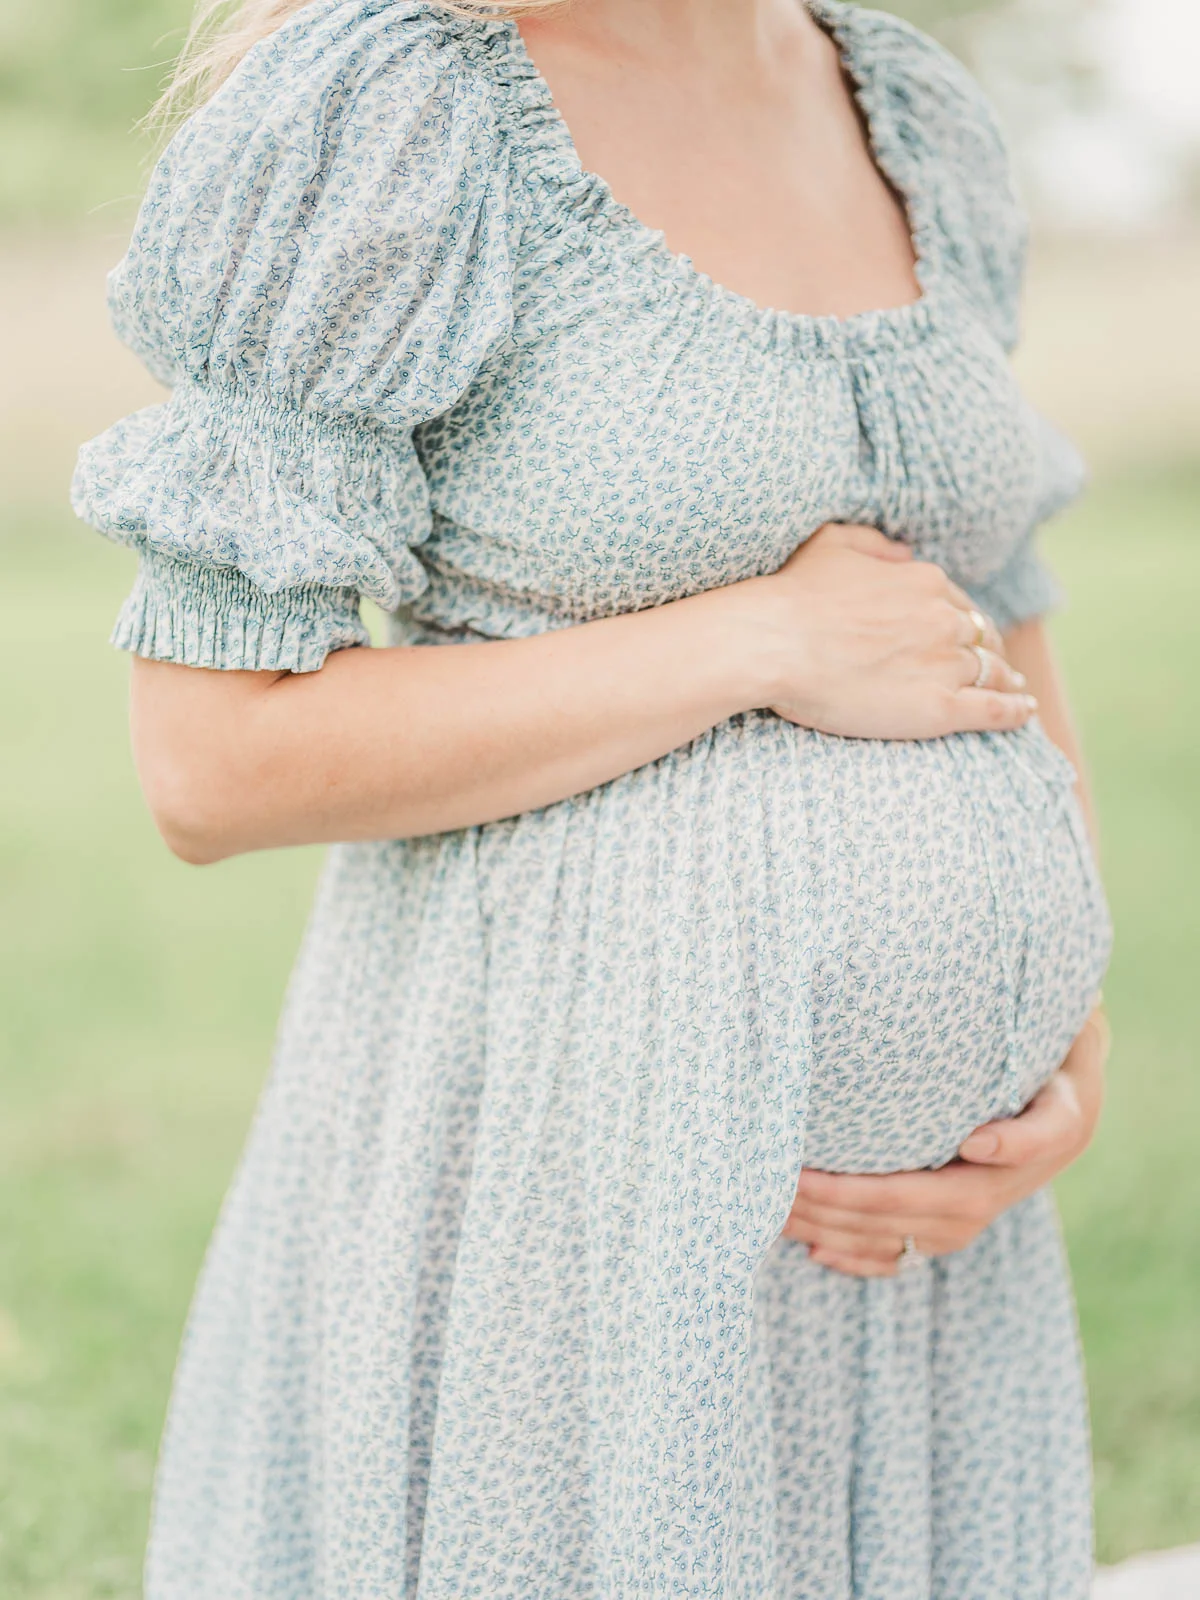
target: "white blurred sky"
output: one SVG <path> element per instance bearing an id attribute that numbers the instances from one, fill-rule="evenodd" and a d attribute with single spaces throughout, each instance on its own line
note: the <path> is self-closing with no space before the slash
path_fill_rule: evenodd
<path id="1" fill-rule="evenodd" d="M 1083 27 L 1082 52 L 1097 72 L 1104 91 L 1090 107 L 1060 110 L 1040 121 L 1026 151 L 1030 172 L 1042 203 L 1059 221 L 1074 226 L 1109 225 L 1136 227 L 1157 222 L 1179 208 L 1186 190 L 1188 165 L 1200 155 L 1200 0 L 1097 0 Z"/>
<path id="2" fill-rule="evenodd" d="M 1092 23 L 1099 57 L 1114 90 L 1132 105 L 1168 127 L 1200 137 L 1200 0 L 1110 0 Z"/>

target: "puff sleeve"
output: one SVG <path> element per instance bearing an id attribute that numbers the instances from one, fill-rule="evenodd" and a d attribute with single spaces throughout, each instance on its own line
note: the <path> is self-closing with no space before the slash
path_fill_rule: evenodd
<path id="1" fill-rule="evenodd" d="M 985 583 L 971 589 L 971 597 L 982 610 L 989 615 L 1001 632 L 1005 632 L 1024 622 L 1036 619 L 1061 606 L 1064 596 L 1059 583 L 1044 561 L 1034 535 L 1029 535 L 1002 569 Z"/>
<path id="2" fill-rule="evenodd" d="M 153 175 L 128 254 L 110 278 L 110 305 L 117 332 L 173 391 L 168 401 L 128 417 L 82 449 L 73 487 L 75 510 L 103 533 L 140 551 L 139 577 L 118 621 L 114 642 L 142 655 L 205 667 L 315 670 L 331 650 L 367 641 L 357 610 L 363 595 L 390 610 L 421 593 L 427 581 L 418 551 L 430 528 L 428 490 L 412 441 L 413 428 L 452 407 L 484 361 L 503 347 L 511 326 L 509 209 L 504 149 L 485 84 L 465 71 L 436 15 L 425 7 L 374 0 L 317 0 L 292 24 L 258 46 L 215 98 L 178 133 Z"/>
<path id="3" fill-rule="evenodd" d="M 1018 343 L 1029 230 L 1007 143 L 990 102 L 969 71 L 944 48 L 902 19 L 880 12 L 862 12 L 863 24 L 884 67 L 877 77 L 875 115 L 892 130 L 902 159 L 913 162 L 912 183 L 920 238 L 936 255 L 938 266 L 1006 354 Z M 998 572 L 972 590 L 972 597 L 1004 630 L 1043 614 L 1062 603 L 1062 591 L 1039 551 L 1038 528 L 1079 494 L 1087 473 L 1075 447 L 1043 418 L 1030 411 L 1036 472 L 1027 533 Z"/>

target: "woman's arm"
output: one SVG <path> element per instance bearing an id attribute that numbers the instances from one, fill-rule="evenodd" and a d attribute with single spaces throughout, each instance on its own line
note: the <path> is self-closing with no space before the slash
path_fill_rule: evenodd
<path id="1" fill-rule="evenodd" d="M 970 687 L 978 666 L 969 601 L 939 570 L 867 528 L 829 527 L 804 544 L 777 573 L 655 608 L 520 640 L 449 646 L 342 651 L 312 675 L 218 672 L 137 659 L 133 680 L 132 719 L 136 761 L 152 811 L 168 843 L 183 858 L 200 864 L 249 850 L 296 844 L 433 833 L 517 814 L 591 788 L 663 755 L 736 712 L 767 706 L 798 723 L 852 736 L 914 738 L 973 728 L 1013 728 L 1026 721 L 1034 709 L 1019 680 L 997 655 L 987 691 Z"/>
<path id="2" fill-rule="evenodd" d="M 1011 1206 L 1043 1187 L 1083 1153 L 1093 1136 L 1102 1109 L 1109 1030 L 1102 1008 L 1096 1007 L 1060 1069 L 1018 1117 L 994 1122 L 974 1131 L 959 1149 L 961 1160 L 937 1171 L 863 1176 L 806 1171 L 801 1177 L 784 1235 L 808 1244 L 814 1260 L 852 1276 L 893 1275 L 904 1238 L 911 1235 L 921 1252 L 938 1254 L 961 1250 Z M 1006 633 L 1004 641 L 1009 662 L 1023 673 L 1039 702 L 1042 725 L 1080 773 L 1080 798 L 1090 823 L 1093 817 L 1080 748 L 1061 676 L 1043 624 L 1035 619 Z"/>
<path id="3" fill-rule="evenodd" d="M 1010 664 L 1025 676 L 1030 692 L 1038 699 L 1040 719 L 1049 737 L 1066 755 L 1076 769 L 1080 801 L 1094 842 L 1098 839 L 1097 825 L 1081 743 L 1071 712 L 1065 685 L 1044 624 L 1040 619 L 1033 619 L 1006 632 L 1004 636 L 1005 653 Z"/>

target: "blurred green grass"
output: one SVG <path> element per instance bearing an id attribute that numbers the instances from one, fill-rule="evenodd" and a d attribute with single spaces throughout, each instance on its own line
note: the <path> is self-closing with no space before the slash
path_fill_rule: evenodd
<path id="1" fill-rule="evenodd" d="M 102 644 L 129 563 L 77 533 L 68 516 L 33 512 L 10 514 L 0 532 L 2 668 L 12 689 L 0 710 L 0 738 L 9 780 L 0 787 L 0 1335 L 0 1596 L 62 1600 L 136 1594 L 150 1470 L 181 1319 L 209 1228 L 269 1052 L 273 1021 L 314 875 L 315 853 L 260 857 L 215 874 L 190 874 L 165 855 L 146 820 L 130 767 L 124 713 L 125 664 Z"/>
<path id="2" fill-rule="evenodd" d="M 130 130 L 161 90 L 169 60 L 181 46 L 192 8 L 189 0 L 75 0 L 0 0 L 0 207 L 0 225 L 82 218 L 96 206 L 123 204 L 127 211 L 140 184 L 151 141 L 130 139 Z"/>
<path id="3" fill-rule="evenodd" d="M 1193 666 L 1200 601 L 1200 472 L 1199 462 L 1169 470 L 1133 472 L 1104 485 L 1056 531 L 1049 543 L 1074 601 L 1055 627 L 1092 762 L 1103 832 L 1104 871 L 1117 923 L 1117 947 L 1106 991 L 1116 1032 L 1109 1104 L 1097 1145 L 1059 1186 L 1077 1287 L 1093 1400 L 1097 1498 L 1102 1554 L 1109 1556 L 1200 1538 L 1200 1169 L 1195 1134 L 1200 1121 L 1200 1051 L 1193 1013 L 1200 932 L 1200 684 Z"/>
<path id="4" fill-rule="evenodd" d="M 10 780 L 0 791 L 0 1076 L 0 1593 L 15 1600 L 129 1600 L 136 1594 L 152 1461 L 183 1313 L 209 1230 L 248 1120 L 320 856 L 314 851 L 261 856 L 198 872 L 174 862 L 158 842 L 135 789 L 124 722 L 125 663 L 102 639 L 130 576 L 130 558 L 75 527 L 61 511 L 36 508 L 9 512 L 0 529 L 0 649 L 12 691 L 0 704 L 0 732 Z M 1074 597 L 1055 626 L 1093 758 L 1119 942 L 1108 992 L 1117 1034 L 1110 1105 L 1098 1143 L 1061 1186 L 1093 1395 L 1101 1551 L 1104 1557 L 1200 1538 L 1200 1166 L 1193 1155 L 1200 1100 L 1192 1001 L 1200 936 L 1200 851 L 1196 815 L 1200 689 L 1194 667 L 1194 621 L 1200 601 L 1200 462 L 1107 480 L 1051 533 L 1050 550 Z"/>

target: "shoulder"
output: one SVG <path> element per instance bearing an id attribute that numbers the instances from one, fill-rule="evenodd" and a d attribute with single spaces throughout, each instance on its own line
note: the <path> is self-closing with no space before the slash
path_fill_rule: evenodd
<path id="1" fill-rule="evenodd" d="M 245 376 L 290 365 L 288 389 L 305 395 L 319 365 L 328 389 L 354 346 L 353 377 L 367 363 L 387 363 L 396 328 L 426 329 L 428 345 L 446 339 L 457 346 L 462 323 L 502 324 L 515 209 L 504 140 L 489 86 L 458 47 L 463 20 L 420 0 L 313 0 L 291 22 L 255 45 L 214 97 L 191 116 L 172 141 L 152 175 L 128 254 L 110 279 L 110 304 L 117 331 L 160 376 Z M 330 355 L 334 331 L 343 349 Z"/>
<path id="2" fill-rule="evenodd" d="M 255 45 L 215 96 L 190 117 L 168 150 L 165 165 L 174 174 L 186 168 L 211 183 L 230 168 L 283 151 L 309 160 L 315 173 L 344 146 L 371 169 L 381 170 L 384 153 L 408 147 L 410 169 L 483 157 L 489 141 L 477 137 L 494 123 L 489 85 L 458 49 L 457 19 L 437 6 L 414 0 L 313 0 L 290 22 Z M 473 129 L 474 140 L 455 139 L 456 130 Z"/>
<path id="3" fill-rule="evenodd" d="M 872 80 L 909 124 L 907 131 L 930 145 L 950 163 L 985 163 L 985 176 L 1007 183 L 1010 168 L 1007 147 L 991 102 L 969 69 L 947 49 L 916 26 L 894 14 L 830 2 L 828 9 L 850 34 Z"/>
<path id="4" fill-rule="evenodd" d="M 984 90 L 965 65 L 934 39 L 899 17 L 879 11 L 820 0 L 850 37 L 860 66 L 862 90 L 884 136 L 894 141 L 899 159 L 910 166 L 915 191 L 925 196 L 955 277 L 987 317 L 1004 345 L 1014 343 L 1027 237 L 1026 213 L 1018 195 L 1010 152 L 995 111 Z"/>
<path id="5" fill-rule="evenodd" d="M 363 208 L 355 219 L 363 232 L 385 211 L 391 224 L 406 211 L 414 227 L 428 223 L 436 202 L 486 191 L 503 179 L 503 155 L 490 87 L 459 50 L 454 16 L 419 0 L 312 0 L 293 20 L 256 44 L 214 96 L 192 114 L 174 136 L 151 176 L 134 238 L 165 249 L 231 246 L 250 231 L 261 245 L 270 236 L 305 235 L 317 213 L 355 205 Z"/>

